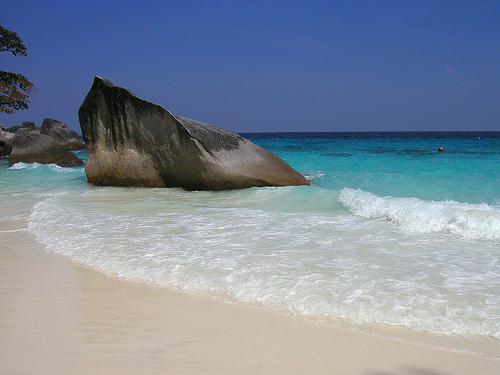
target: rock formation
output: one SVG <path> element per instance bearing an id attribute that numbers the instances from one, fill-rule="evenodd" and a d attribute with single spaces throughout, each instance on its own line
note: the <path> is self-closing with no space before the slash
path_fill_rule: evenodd
<path id="1" fill-rule="evenodd" d="M 84 149 L 85 147 L 82 142 L 79 135 L 75 132 L 71 130 L 63 123 L 57 120 L 46 118 L 43 121 L 41 128 L 40 133 L 51 136 L 55 141 L 67 149 L 72 151 Z"/>
<path id="2" fill-rule="evenodd" d="M 0 157 L 9 155 L 12 149 L 12 138 L 15 135 L 5 130 L 5 127 L 1 126 L 0 127 Z"/>
<path id="3" fill-rule="evenodd" d="M 98 185 L 157 187 L 179 187 L 188 190 L 218 190 L 265 186 L 309 185 L 308 181 L 279 157 L 230 131 L 172 114 L 163 107 L 141 99 L 125 88 L 116 86 L 107 80 L 96 76 L 89 92 L 79 110 L 80 125 L 87 148 L 86 174 L 89 182 Z"/>
<path id="4" fill-rule="evenodd" d="M 18 162 L 31 163 L 51 164 L 53 163 L 63 167 L 83 166 L 84 162 L 62 146 L 49 136 L 35 132 L 30 132 L 24 129 L 19 129 L 12 139 L 12 150 L 9 156 L 9 167 Z"/>
<path id="5" fill-rule="evenodd" d="M 32 121 L 23 121 L 22 124 L 22 128 L 24 128 L 30 131 L 35 131 L 40 130 L 40 128 L 36 127 L 35 123 Z"/>

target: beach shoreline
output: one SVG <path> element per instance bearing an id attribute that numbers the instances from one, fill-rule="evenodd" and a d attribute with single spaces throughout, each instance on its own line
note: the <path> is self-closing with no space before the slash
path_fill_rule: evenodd
<path id="1" fill-rule="evenodd" d="M 115 373 L 126 374 L 189 373 L 288 374 L 292 373 L 406 374 L 497 374 L 500 369 L 500 360 L 473 354 L 437 348 L 350 330 L 330 324 L 319 324 L 311 320 L 209 297 L 201 294 L 136 281 L 124 280 L 97 271 L 47 251 L 28 230 L 26 219 L 20 219 L 0 229 L 0 255 L 1 263 L 0 290 L 2 297 L 0 314 L 0 373 L 11 374 L 102 374 Z"/>

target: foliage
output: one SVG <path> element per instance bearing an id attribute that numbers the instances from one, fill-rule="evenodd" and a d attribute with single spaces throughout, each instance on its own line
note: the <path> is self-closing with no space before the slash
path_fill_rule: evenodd
<path id="1" fill-rule="evenodd" d="M 0 22 L 0 52 L 9 51 L 16 55 L 27 56 L 26 50 L 26 46 L 23 44 L 22 40 L 18 37 L 16 32 L 10 31 L 2 27 Z"/>
<path id="2" fill-rule="evenodd" d="M 29 101 L 28 98 L 35 90 L 33 85 L 27 78 L 20 74 L 2 71 L 0 71 L 0 112 L 12 113 L 18 110 L 27 109 Z M 0 22 L 0 52 L 10 51 L 14 55 L 27 56 L 26 47 L 18 36 L 16 32 L 10 31 L 2 27 Z"/>
<path id="3" fill-rule="evenodd" d="M 27 78 L 19 74 L 8 72 L 0 71 L 0 112 L 12 113 L 18 110 L 27 109 L 29 101 L 27 99 L 29 95 L 33 92 L 33 84 L 27 80 Z"/>

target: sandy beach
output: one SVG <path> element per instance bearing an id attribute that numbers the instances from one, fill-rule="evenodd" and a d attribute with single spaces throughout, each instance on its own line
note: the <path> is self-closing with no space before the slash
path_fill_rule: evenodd
<path id="1" fill-rule="evenodd" d="M 0 374 L 198 374 L 371 374 L 499 374 L 500 361 L 472 354 L 439 349 L 354 331 L 328 324 L 319 324 L 313 321 L 189 292 L 121 279 L 101 273 L 46 251 L 28 231 L 25 219 L 20 219 L 0 228 Z"/>

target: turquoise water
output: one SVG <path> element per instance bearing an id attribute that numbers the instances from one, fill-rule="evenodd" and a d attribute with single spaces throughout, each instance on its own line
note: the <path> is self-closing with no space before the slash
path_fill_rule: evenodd
<path id="1" fill-rule="evenodd" d="M 30 229 L 50 250 L 122 278 L 146 280 L 154 283 L 225 296 L 231 299 L 293 314 L 338 319 L 349 324 L 379 324 L 390 327 L 403 327 L 412 331 L 493 340 L 493 357 L 500 352 L 500 132 L 479 133 L 309 133 L 245 134 L 247 138 L 277 154 L 312 181 L 312 187 L 260 188 L 220 192 L 188 192 L 178 189 L 155 189 L 95 187 L 86 183 L 84 168 L 60 168 L 55 166 L 19 164 L 9 168 L 6 160 L 0 160 L 0 185 L 4 202 L 0 212 L 5 218 L 27 209 Z"/>
<path id="2" fill-rule="evenodd" d="M 324 188 L 338 191 L 345 187 L 357 188 L 383 196 L 414 197 L 427 200 L 457 200 L 472 203 L 483 203 L 500 204 L 500 182 L 499 139 L 500 133 L 494 132 L 483 133 L 479 132 L 451 132 L 395 133 L 321 133 L 301 134 L 257 134 L 250 138 L 260 145 L 276 153 L 300 170 L 312 177 L 314 185 Z M 438 147 L 443 147 L 444 152 L 439 152 Z"/>

